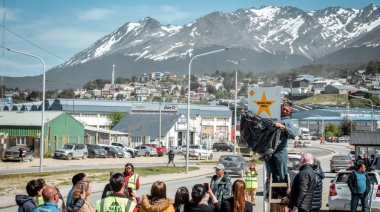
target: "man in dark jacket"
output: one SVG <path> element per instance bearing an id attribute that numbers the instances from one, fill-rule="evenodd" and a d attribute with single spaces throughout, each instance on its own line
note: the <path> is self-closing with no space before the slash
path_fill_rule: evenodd
<path id="1" fill-rule="evenodd" d="M 325 175 L 320 165 L 320 161 L 316 159 L 314 159 L 313 167 L 315 175 L 315 179 L 316 179 L 315 185 L 314 194 L 312 202 L 312 211 L 315 212 L 319 212 L 322 206 L 323 185 L 323 180 L 325 177 Z"/>
<path id="2" fill-rule="evenodd" d="M 173 165 L 175 168 L 174 160 L 174 156 L 173 147 L 170 147 L 170 149 L 168 153 L 168 157 L 169 161 L 168 160 L 167 167 L 170 163 L 171 161 Z"/>
<path id="3" fill-rule="evenodd" d="M 37 206 L 36 202 L 38 197 L 42 195 L 43 185 L 42 185 L 36 180 L 32 180 L 27 183 L 26 190 L 28 195 L 16 195 L 15 199 L 17 204 L 19 207 L 18 211 L 29 212 Z"/>
<path id="4" fill-rule="evenodd" d="M 288 207 L 294 212 L 308 212 L 312 210 L 312 201 L 314 192 L 315 184 L 315 176 L 314 171 L 312 167 L 314 160 L 314 156 L 310 153 L 304 153 L 300 159 L 300 164 L 301 166 L 299 172 L 296 176 L 292 184 Z"/>
<path id="5" fill-rule="evenodd" d="M 230 197 L 231 196 L 231 192 L 232 186 L 231 177 L 225 172 L 225 168 L 223 164 L 216 164 L 218 165 L 214 167 L 215 169 L 215 175 L 213 175 L 212 179 L 211 177 L 210 188 L 218 201 L 220 202 Z M 210 197 L 208 201 L 209 204 L 213 203 L 212 202 L 212 198 Z"/>
<path id="6" fill-rule="evenodd" d="M 351 212 L 355 212 L 356 211 L 359 200 L 360 199 L 361 200 L 362 210 L 364 212 L 368 212 L 370 211 L 368 203 L 368 195 L 371 190 L 370 181 L 366 172 L 366 167 L 363 160 L 358 160 L 356 163 L 356 170 L 353 170 L 350 174 L 347 181 L 348 186 L 351 192 Z"/>

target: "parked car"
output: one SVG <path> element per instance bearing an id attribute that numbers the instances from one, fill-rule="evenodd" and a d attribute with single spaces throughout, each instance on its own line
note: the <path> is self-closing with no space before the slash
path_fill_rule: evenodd
<path id="1" fill-rule="evenodd" d="M 124 153 L 123 151 L 116 148 L 116 146 L 109 145 L 99 144 L 100 147 L 107 151 L 107 156 L 109 157 L 116 158 L 120 157 L 120 158 L 124 157 Z"/>
<path id="2" fill-rule="evenodd" d="M 207 149 L 207 147 L 203 145 L 195 145 L 193 144 L 189 146 L 189 158 L 194 158 L 194 156 L 197 160 L 201 160 L 203 158 L 211 160 L 213 157 L 213 153 L 211 149 Z M 186 159 L 186 154 L 184 156 Z"/>
<path id="3" fill-rule="evenodd" d="M 60 148 L 56 150 L 55 150 L 53 158 L 63 158 L 69 160 L 73 159 L 74 158 L 79 158 L 86 159 L 88 155 L 87 145 L 83 144 L 67 143 L 69 144 L 66 144 Z"/>
<path id="4" fill-rule="evenodd" d="M 174 154 L 183 154 L 183 150 L 181 146 L 172 146 Z M 166 152 L 169 152 L 170 148 L 166 150 L 168 151 Z"/>
<path id="5" fill-rule="evenodd" d="M 234 146 L 230 144 L 223 142 L 215 142 L 212 147 L 213 150 L 216 151 L 223 151 L 232 152 L 234 148 Z"/>
<path id="6" fill-rule="evenodd" d="M 239 155 L 221 155 L 218 162 L 224 165 L 225 169 L 226 172 L 230 174 L 236 174 L 240 176 L 238 177 L 243 177 L 245 172 L 245 168 L 248 167 L 248 163 L 249 164 L 243 156 Z"/>
<path id="7" fill-rule="evenodd" d="M 156 148 L 157 154 L 158 156 L 162 156 L 167 153 L 167 149 L 166 146 L 160 146 L 156 144 L 143 144 L 141 145 L 149 146 L 155 148 Z"/>
<path id="8" fill-rule="evenodd" d="M 127 149 L 117 146 L 112 146 L 115 148 L 122 154 L 124 158 L 128 158 L 132 157 L 130 153 L 127 151 L 125 150 Z"/>
<path id="9" fill-rule="evenodd" d="M 349 211 L 351 204 L 351 193 L 348 187 L 347 182 L 348 177 L 351 172 L 350 170 L 340 170 L 331 182 L 329 191 L 328 200 L 329 211 L 336 211 L 340 210 Z M 374 188 L 372 194 L 372 206 L 371 211 L 380 211 L 380 186 L 378 185 L 380 181 L 380 177 L 378 172 L 370 171 L 372 172 L 367 172 L 369 177 L 374 183 Z"/>
<path id="10" fill-rule="evenodd" d="M 299 154 L 288 154 L 288 162 L 287 164 L 288 170 L 298 170 L 300 168 L 300 164 L 299 161 L 301 157 Z"/>
<path id="11" fill-rule="evenodd" d="M 5 161 L 10 161 L 8 160 L 14 161 L 18 161 L 22 160 L 19 157 L 19 152 L 20 146 L 13 146 L 6 150 L 5 152 L 2 160 Z M 32 162 L 34 159 L 34 154 L 32 150 L 29 147 L 25 146 L 24 147 L 26 154 L 24 158 L 24 161 L 29 160 Z"/>
<path id="12" fill-rule="evenodd" d="M 158 156 L 156 148 L 144 145 L 141 145 L 134 148 L 137 150 L 138 150 L 138 156 L 144 156 L 148 157 L 153 156 Z"/>
<path id="13" fill-rule="evenodd" d="M 88 157 L 91 158 L 107 158 L 108 156 L 107 151 L 100 146 L 101 145 L 95 144 L 86 144 L 88 151 Z"/>
<path id="14" fill-rule="evenodd" d="M 349 142 L 350 140 L 350 136 L 346 135 L 342 135 L 344 136 L 340 136 L 338 139 L 339 144 L 340 143 Z"/>
<path id="15" fill-rule="evenodd" d="M 301 148 L 303 147 L 303 146 L 301 141 L 294 141 L 294 148 L 298 148 L 296 147 Z"/>
<path id="16" fill-rule="evenodd" d="M 330 161 L 330 171 L 333 172 L 343 169 L 349 169 L 353 164 L 352 160 L 351 160 L 350 156 L 346 155 L 334 155 Z"/>
<path id="17" fill-rule="evenodd" d="M 312 147 L 311 142 L 309 141 L 304 141 L 303 143 L 303 147 Z"/>
<path id="18" fill-rule="evenodd" d="M 117 146 L 121 147 L 122 148 L 126 151 L 129 152 L 132 157 L 133 158 L 137 156 L 138 156 L 138 151 L 136 149 L 128 147 L 126 144 L 119 142 L 111 142 L 110 145 Z"/>

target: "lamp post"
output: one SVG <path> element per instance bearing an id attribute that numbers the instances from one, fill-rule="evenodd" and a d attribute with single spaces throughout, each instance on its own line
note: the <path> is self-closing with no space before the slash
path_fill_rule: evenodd
<path id="1" fill-rule="evenodd" d="M 187 109 L 187 133 L 186 152 L 186 175 L 188 172 L 189 154 L 190 133 L 190 111 L 190 93 L 191 75 L 191 67 L 192 61 L 196 58 L 211 54 L 217 53 L 219 52 L 228 50 L 228 49 L 232 47 L 228 47 L 221 49 L 196 55 L 192 57 L 189 63 L 188 80 L 188 90 Z"/>
<path id="2" fill-rule="evenodd" d="M 11 52 L 13 52 L 31 57 L 37 58 L 38 59 L 42 62 L 43 68 L 43 83 L 42 102 L 42 114 L 41 127 L 40 146 L 40 163 L 39 172 L 42 172 L 43 170 L 43 166 L 44 140 L 44 125 L 45 107 L 45 83 L 46 79 L 45 74 L 45 64 L 42 58 L 38 56 L 31 54 L 14 50 L 8 48 L 2 47 Z"/>
<path id="3" fill-rule="evenodd" d="M 349 95 L 350 97 L 355 98 L 361 99 L 365 100 L 370 101 L 372 110 L 371 113 L 371 131 L 374 131 L 373 115 L 374 114 L 373 111 L 373 104 L 372 100 L 362 97 L 355 96 Z"/>
<path id="4" fill-rule="evenodd" d="M 319 127 L 319 117 L 323 118 L 322 119 L 322 136 L 324 139 L 324 117 L 319 115 L 312 114 L 313 116 L 317 116 L 318 118 L 318 136 L 319 134 L 319 130 L 320 132 Z"/>
<path id="5" fill-rule="evenodd" d="M 236 67 L 235 74 L 235 97 L 234 114 L 234 148 L 233 153 L 235 156 L 236 152 L 236 135 L 237 127 L 236 129 L 237 119 L 237 88 L 237 83 L 238 77 L 237 73 L 237 69 Z M 246 59 L 240 59 L 242 60 L 234 61 L 228 60 L 226 61 L 231 62 L 237 66 L 240 63 Z"/>

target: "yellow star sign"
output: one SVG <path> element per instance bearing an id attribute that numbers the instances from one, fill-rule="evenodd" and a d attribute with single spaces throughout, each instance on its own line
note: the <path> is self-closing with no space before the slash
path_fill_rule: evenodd
<path id="1" fill-rule="evenodd" d="M 269 107 L 275 102 L 277 101 L 273 100 L 267 100 L 265 91 L 264 90 L 261 98 L 261 100 L 253 100 L 254 103 L 259 107 L 257 115 L 259 115 L 263 112 L 265 112 L 270 116 L 272 116 L 270 110 L 271 109 Z"/>

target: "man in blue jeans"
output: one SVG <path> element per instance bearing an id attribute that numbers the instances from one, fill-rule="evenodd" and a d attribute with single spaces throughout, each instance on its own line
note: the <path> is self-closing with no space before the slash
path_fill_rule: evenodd
<path id="1" fill-rule="evenodd" d="M 282 129 L 279 144 L 276 149 L 271 159 L 266 162 L 266 167 L 268 175 L 272 173 L 273 182 L 286 182 L 286 175 L 288 172 L 287 164 L 288 156 L 287 148 L 288 144 L 288 138 L 292 138 L 296 136 L 296 129 L 293 124 L 291 120 L 290 116 L 292 109 L 292 105 L 290 102 L 286 102 L 281 105 L 281 123 L 275 123 L 275 126 Z M 286 192 L 279 192 L 278 190 L 277 194 L 283 197 L 286 196 Z"/>
<path id="2" fill-rule="evenodd" d="M 356 170 L 353 170 L 350 174 L 347 181 L 348 186 L 351 192 L 351 212 L 356 212 L 359 199 L 361 202 L 362 208 L 362 212 L 368 212 L 370 211 L 368 203 L 368 195 L 370 191 L 371 193 L 371 188 L 370 181 L 366 172 L 366 167 L 363 160 L 358 160 L 356 163 Z"/>

